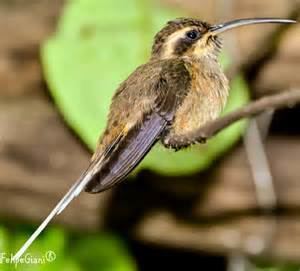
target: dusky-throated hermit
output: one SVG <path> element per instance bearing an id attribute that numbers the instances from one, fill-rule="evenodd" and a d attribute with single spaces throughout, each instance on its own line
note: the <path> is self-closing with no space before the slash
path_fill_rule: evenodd
<path id="1" fill-rule="evenodd" d="M 160 141 L 165 147 L 177 149 L 176 139 L 180 141 L 181 147 L 186 134 L 217 118 L 225 105 L 229 91 L 228 81 L 218 62 L 218 55 L 222 45 L 218 35 L 225 31 L 238 27 L 252 24 L 269 23 L 296 23 L 288 19 L 264 18 L 242 19 L 214 25 L 196 19 L 186 18 L 180 18 L 169 22 L 156 34 L 150 59 L 147 63 L 138 67 L 117 89 L 111 104 L 106 129 L 100 139 L 95 152 L 88 167 L 77 181 L 55 207 L 44 221 L 16 254 L 13 259 L 18 260 L 25 251 L 52 219 L 56 215 L 60 214 L 70 202 L 84 190 L 91 193 L 98 193 L 111 187 L 125 178 L 138 164 L 156 142 Z"/>

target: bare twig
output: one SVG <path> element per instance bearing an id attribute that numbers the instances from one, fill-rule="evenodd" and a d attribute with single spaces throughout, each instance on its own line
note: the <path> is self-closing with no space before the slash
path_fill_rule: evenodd
<path id="1" fill-rule="evenodd" d="M 264 144 L 264 139 L 266 138 L 273 116 L 274 110 L 264 112 L 249 122 L 249 126 L 244 138 L 244 143 L 248 160 L 252 174 L 258 205 L 263 213 L 267 218 L 263 226 L 264 230 L 260 233 L 250 234 L 244 239 L 244 247 L 254 255 L 259 255 L 261 256 L 269 250 L 272 245 L 277 232 L 277 228 L 278 224 L 277 217 L 273 215 L 272 211 L 277 207 L 277 196 L 276 194 L 274 180 L 270 166 L 269 160 L 267 156 Z M 259 121 L 261 125 L 258 125 Z"/>
<path id="2" fill-rule="evenodd" d="M 255 118 L 250 121 L 248 129 L 244 137 L 244 143 L 246 152 L 253 178 L 258 204 L 264 213 L 268 214 L 276 207 L 277 203 L 277 199 L 275 190 L 273 177 L 271 171 L 268 159 L 263 142 L 260 130 L 258 126 L 257 119 Z"/>
<path id="3" fill-rule="evenodd" d="M 267 96 L 260 99 L 252 102 L 245 106 L 213 121 L 195 131 L 190 133 L 184 137 L 180 136 L 181 137 L 169 139 L 168 144 L 172 145 L 176 145 L 178 148 L 197 143 L 205 143 L 207 139 L 208 139 L 215 135 L 223 129 L 227 127 L 235 122 L 244 118 L 248 118 L 259 114 L 267 110 L 271 109 L 275 110 L 286 107 L 291 107 L 300 102 L 300 89 L 295 89 L 278 94 Z"/>

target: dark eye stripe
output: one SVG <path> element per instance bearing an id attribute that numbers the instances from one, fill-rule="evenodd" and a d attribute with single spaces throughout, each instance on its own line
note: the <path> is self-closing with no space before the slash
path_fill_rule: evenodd
<path id="1" fill-rule="evenodd" d="M 190 42 L 192 41 L 185 39 L 187 38 L 182 38 L 178 40 L 175 45 L 174 52 L 175 54 L 180 56 L 181 55 L 185 53 L 191 46 L 194 42 Z"/>
<path id="2" fill-rule="evenodd" d="M 200 34 L 197 30 L 191 30 L 187 32 L 186 32 L 184 37 L 181 38 L 176 42 L 174 50 L 174 53 L 179 56 L 182 55 L 199 39 L 201 35 Z"/>

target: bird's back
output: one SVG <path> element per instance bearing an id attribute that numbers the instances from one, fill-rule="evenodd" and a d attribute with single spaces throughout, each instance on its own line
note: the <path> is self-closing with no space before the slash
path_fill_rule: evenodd
<path id="1" fill-rule="evenodd" d="M 137 68 L 120 86 L 117 90 L 113 98 L 109 115 L 106 129 L 99 141 L 98 147 L 91 161 L 102 160 L 99 164 L 99 170 L 95 176 L 86 187 L 86 191 L 96 193 L 107 189 L 124 178 L 141 160 L 166 130 L 173 120 L 176 111 L 187 95 L 190 84 L 190 76 L 185 66 L 185 61 L 178 59 L 172 59 L 168 60 L 157 60 L 151 61 Z"/>

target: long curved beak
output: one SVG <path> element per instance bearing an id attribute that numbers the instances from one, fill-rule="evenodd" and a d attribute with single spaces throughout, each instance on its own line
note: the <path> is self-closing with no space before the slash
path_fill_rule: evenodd
<path id="1" fill-rule="evenodd" d="M 290 24 L 297 23 L 297 21 L 289 19 L 271 18 L 249 18 L 245 19 L 239 19 L 220 24 L 216 25 L 214 25 L 210 28 L 210 32 L 215 35 L 219 34 L 228 30 L 239 27 L 244 26 L 255 24 L 277 23 L 282 24 Z"/>

